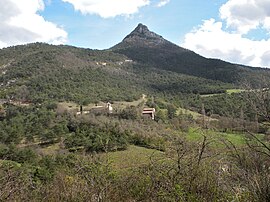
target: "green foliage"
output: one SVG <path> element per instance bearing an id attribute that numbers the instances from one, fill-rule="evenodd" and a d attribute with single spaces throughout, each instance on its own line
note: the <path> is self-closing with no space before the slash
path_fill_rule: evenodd
<path id="1" fill-rule="evenodd" d="M 165 140 L 164 138 L 150 137 L 143 136 L 136 134 L 134 134 L 130 136 L 129 141 L 132 144 L 143 147 L 151 149 L 157 149 L 155 150 L 165 151 L 166 143 L 165 145 Z"/>
<path id="2" fill-rule="evenodd" d="M 158 110 L 155 116 L 155 121 L 156 119 L 159 123 L 159 121 L 166 122 L 168 115 L 167 111 L 162 109 L 161 109 L 159 110 Z"/>
<path id="3" fill-rule="evenodd" d="M 10 144 L 12 143 L 17 144 L 24 140 L 28 141 L 33 142 L 36 137 L 43 141 L 53 141 L 58 138 L 67 133 L 68 131 L 67 127 L 67 123 L 60 118 L 57 118 L 56 113 L 50 110 L 51 106 L 48 105 L 49 109 L 43 106 L 38 106 L 24 107 L 12 105 L 7 105 L 5 109 L 6 111 L 6 115 L 4 120 L 0 122 L 0 143 Z"/>
<path id="4" fill-rule="evenodd" d="M 8 146 L 1 144 L 0 147 L 0 159 L 11 160 L 11 161 L 15 161 L 19 163 L 26 163 L 24 162 L 32 163 L 36 161 L 37 157 L 37 155 L 33 150 L 29 149 L 18 149 L 13 145 Z"/>
<path id="5" fill-rule="evenodd" d="M 128 144 L 128 136 L 127 131 L 123 133 L 124 132 L 121 132 L 117 126 L 113 125 L 109 125 L 102 127 L 98 127 L 90 125 L 85 124 L 81 124 L 75 129 L 75 133 L 73 133 L 65 140 L 65 144 L 67 148 L 71 148 L 82 147 L 88 152 L 114 151 L 119 150 L 126 149 L 126 148 Z"/>
<path id="6" fill-rule="evenodd" d="M 270 95 L 269 92 L 258 91 L 254 91 L 249 91 L 238 93 L 227 94 L 223 94 L 212 96 L 204 97 L 196 96 L 192 96 L 186 97 L 185 101 L 188 106 L 192 109 L 196 109 L 199 113 L 203 102 L 205 110 L 207 115 L 216 114 L 220 116 L 236 118 L 252 121 L 257 121 L 261 122 L 264 120 L 266 120 L 270 111 L 269 103 L 269 99 Z"/>
<path id="7" fill-rule="evenodd" d="M 119 116 L 118 114 L 119 118 L 123 119 L 127 119 L 134 120 L 139 118 L 140 117 L 140 113 L 139 113 L 137 108 L 135 107 L 130 107 L 128 106 L 127 108 L 122 110 L 119 114 Z"/>

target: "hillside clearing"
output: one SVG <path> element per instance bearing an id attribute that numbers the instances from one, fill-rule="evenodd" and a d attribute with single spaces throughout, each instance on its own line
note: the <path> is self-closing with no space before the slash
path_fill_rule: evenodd
<path id="1" fill-rule="evenodd" d="M 244 133 L 236 133 L 230 132 L 226 133 L 224 132 L 220 132 L 208 129 L 209 130 L 204 130 L 200 128 L 189 128 L 189 130 L 186 136 L 186 138 L 190 141 L 201 141 L 203 140 L 203 136 L 205 136 L 210 140 L 214 142 L 211 144 L 213 147 L 222 148 L 223 145 L 224 147 L 224 142 L 229 142 L 238 147 L 240 147 L 246 145 L 247 140 L 250 136 L 248 134 Z M 264 135 L 263 134 L 256 134 L 256 137 L 260 139 L 261 141 L 264 137 Z"/>
<path id="2" fill-rule="evenodd" d="M 163 152 L 152 149 L 147 149 L 147 148 L 130 145 L 127 150 L 104 153 L 100 154 L 101 158 L 106 160 L 106 158 L 115 170 L 120 171 L 126 170 L 134 168 L 138 168 L 142 166 L 147 165 L 152 160 L 156 161 L 164 157 L 164 153 Z"/>

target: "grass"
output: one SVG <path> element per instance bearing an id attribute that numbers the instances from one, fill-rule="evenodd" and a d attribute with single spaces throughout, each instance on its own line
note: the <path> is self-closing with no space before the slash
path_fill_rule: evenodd
<path id="1" fill-rule="evenodd" d="M 147 100 L 146 95 L 143 94 L 141 98 L 137 100 L 131 102 L 119 101 L 113 102 L 112 107 L 115 109 L 124 109 L 129 106 L 135 106 L 135 107 L 141 104 L 141 103 L 145 104 Z M 57 104 L 59 105 L 57 106 L 61 107 L 66 110 L 71 111 L 69 110 L 74 110 L 79 111 L 80 109 L 80 105 L 76 103 L 72 102 L 61 102 Z M 93 103 L 91 103 L 83 107 L 83 110 L 89 110 L 95 107 L 97 105 Z M 102 102 L 97 103 L 98 106 L 106 106 L 106 103 Z"/>
<path id="2" fill-rule="evenodd" d="M 246 139 L 245 134 L 233 133 L 217 133 L 217 137 L 221 139 L 227 140 L 232 143 L 236 146 L 240 146 L 244 145 L 246 141 L 244 140 Z"/>
<path id="3" fill-rule="evenodd" d="M 80 105 L 76 103 L 72 102 L 61 102 L 57 104 L 59 105 L 57 106 L 59 106 L 67 110 L 74 110 L 79 111 L 80 109 Z M 95 106 L 95 104 L 93 103 L 90 104 L 86 106 L 83 106 L 83 110 L 89 110 Z M 101 104 L 105 106 L 105 103 L 101 103 Z"/>
<path id="4" fill-rule="evenodd" d="M 199 141 L 203 139 L 201 138 L 203 138 L 201 129 L 197 128 L 189 128 L 186 138 L 190 141 Z"/>
<path id="5" fill-rule="evenodd" d="M 240 89 L 227 89 L 226 92 L 226 94 L 239 93 L 243 92 L 244 91 L 246 90 Z M 214 94 L 208 94 L 200 95 L 200 97 L 208 97 L 222 95 L 225 93 L 216 93 Z"/>
<path id="6" fill-rule="evenodd" d="M 186 136 L 187 140 L 192 141 L 202 141 L 203 139 L 203 135 L 207 136 L 209 139 L 213 140 L 212 146 L 215 147 L 221 147 L 225 145 L 222 142 L 227 140 L 234 144 L 236 146 L 241 146 L 245 145 L 246 141 L 246 134 L 242 133 L 235 133 L 229 132 L 231 133 L 218 132 L 210 129 L 206 130 L 205 130 L 198 128 L 190 128 Z M 263 138 L 263 135 L 255 135 L 261 139 Z"/>
<path id="7" fill-rule="evenodd" d="M 149 149 L 132 145 L 130 145 L 127 150 L 121 151 L 112 152 L 100 154 L 101 158 L 107 159 L 105 158 L 107 158 L 113 168 L 117 171 L 126 171 L 133 168 L 137 168 L 146 165 L 150 163 L 151 159 L 155 160 L 155 161 L 164 157 L 164 153 L 153 149 Z"/>
<path id="8" fill-rule="evenodd" d="M 141 103 L 145 104 L 147 100 L 146 95 L 143 94 L 141 98 L 137 100 L 130 102 L 122 102 L 118 101 L 113 103 L 113 107 L 117 109 L 123 109 L 129 106 L 135 106 L 135 107 L 141 104 Z"/>
<path id="9" fill-rule="evenodd" d="M 194 118 L 192 119 L 196 119 L 202 116 L 200 113 L 189 110 L 188 109 L 178 108 L 176 112 L 177 115 L 182 114 L 190 115 Z"/>
<path id="10" fill-rule="evenodd" d="M 63 148 L 63 140 L 60 141 L 62 142 L 59 142 L 55 139 L 57 142 L 55 142 L 53 143 L 40 140 L 41 139 L 36 136 L 36 137 L 34 137 L 34 141 L 32 142 L 26 142 L 28 141 L 24 138 L 17 146 L 19 148 L 31 148 L 35 150 L 39 153 L 43 155 L 54 155 L 60 152 L 67 152 L 67 150 Z"/>
<path id="11" fill-rule="evenodd" d="M 244 91 L 243 89 L 230 89 L 226 90 L 226 93 L 229 94 L 236 93 L 240 93 Z"/>
<path id="12" fill-rule="evenodd" d="M 203 118 L 203 115 L 197 112 L 186 109 L 180 108 L 178 108 L 176 112 L 176 115 L 184 114 L 185 115 L 191 115 L 194 120 L 201 119 Z M 219 121 L 216 119 L 212 118 L 208 116 L 204 116 L 205 121 Z"/>
<path id="13" fill-rule="evenodd" d="M 220 95 L 225 94 L 223 93 L 218 93 L 214 94 L 208 94 L 200 95 L 200 97 L 208 97 Z"/>
<path id="14" fill-rule="evenodd" d="M 52 144 L 47 147 L 37 149 L 44 155 L 52 155 L 56 154 L 61 150 L 63 150 L 60 145 L 60 143 L 54 143 L 56 144 Z"/>
<path id="15" fill-rule="evenodd" d="M 58 106 L 63 108 L 67 110 L 70 110 L 79 109 L 79 105 L 73 102 L 61 102 L 57 104 L 59 105 Z"/>

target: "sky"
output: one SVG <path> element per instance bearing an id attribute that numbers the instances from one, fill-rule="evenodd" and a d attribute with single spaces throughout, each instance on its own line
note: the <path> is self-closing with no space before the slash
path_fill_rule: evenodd
<path id="1" fill-rule="evenodd" d="M 52 44 L 65 44 L 79 47 L 95 49 L 107 49 L 118 43 L 140 23 L 147 25 L 150 30 L 162 36 L 166 39 L 180 46 L 191 50 L 203 56 L 210 58 L 216 58 L 231 62 L 258 67 L 266 67 L 270 68 L 270 0 L 0 0 L 0 48 L 35 42 L 44 42 Z"/>

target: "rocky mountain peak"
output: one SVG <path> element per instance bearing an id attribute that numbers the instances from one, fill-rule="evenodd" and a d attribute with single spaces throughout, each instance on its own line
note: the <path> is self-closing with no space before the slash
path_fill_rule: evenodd
<path id="1" fill-rule="evenodd" d="M 141 23 L 139 23 L 137 27 L 134 29 L 133 33 L 144 34 L 142 35 L 147 35 L 151 34 L 151 33 L 146 25 L 144 25 Z"/>
<path id="2" fill-rule="evenodd" d="M 165 40 L 163 37 L 149 30 L 147 26 L 142 24 L 143 23 L 139 23 L 137 27 L 128 35 L 125 37 L 123 41 L 128 42 L 140 40 L 146 40 L 158 43 L 164 42 Z"/>

